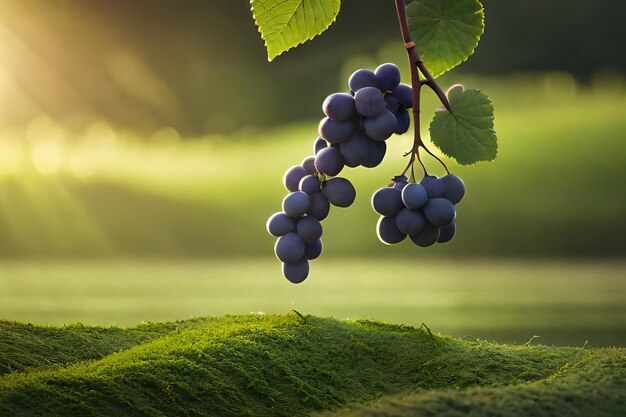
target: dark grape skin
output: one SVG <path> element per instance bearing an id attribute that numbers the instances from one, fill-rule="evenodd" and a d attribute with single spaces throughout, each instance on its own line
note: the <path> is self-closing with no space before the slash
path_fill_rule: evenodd
<path id="1" fill-rule="evenodd" d="M 402 190 L 408 185 L 408 179 L 406 176 L 402 175 L 401 176 L 397 176 L 393 178 L 394 183 L 395 183 L 393 187 L 397 189 Z"/>
<path id="2" fill-rule="evenodd" d="M 426 189 L 420 184 L 411 183 L 407 185 L 402 191 L 402 200 L 405 206 L 412 209 L 418 209 L 422 207 L 427 203 L 428 199 L 428 195 Z"/>
<path id="3" fill-rule="evenodd" d="M 384 95 L 377 88 L 371 87 L 365 87 L 355 92 L 355 98 L 354 96 L 356 110 L 358 114 L 364 117 L 375 117 L 382 113 L 386 108 L 386 103 L 384 99 Z"/>
<path id="4" fill-rule="evenodd" d="M 349 207 L 354 201 L 356 197 L 356 190 L 350 181 L 345 178 L 338 177 L 325 181 L 322 187 L 322 192 L 331 204 L 340 207 Z"/>
<path id="5" fill-rule="evenodd" d="M 376 141 L 368 138 L 369 148 L 368 157 L 363 161 L 361 165 L 367 168 L 373 168 L 379 165 L 382 161 L 386 153 L 386 143 L 383 141 Z"/>
<path id="6" fill-rule="evenodd" d="M 308 277 L 309 271 L 309 264 L 307 259 L 304 257 L 299 260 L 293 263 L 283 263 L 282 267 L 283 275 L 292 283 L 297 284 L 302 282 Z"/>
<path id="7" fill-rule="evenodd" d="M 440 243 L 445 243 L 451 241 L 454 236 L 456 232 L 456 226 L 455 222 L 452 222 L 451 224 L 445 225 L 440 228 L 440 233 L 437 242 Z"/>
<path id="8" fill-rule="evenodd" d="M 348 84 L 351 91 L 356 92 L 361 89 L 367 87 L 373 87 L 377 88 L 377 80 L 376 76 L 373 71 L 365 69 L 359 69 L 352 74 L 349 78 Z"/>
<path id="9" fill-rule="evenodd" d="M 448 200 L 444 198 L 432 198 L 434 199 L 429 199 L 423 209 L 426 219 L 431 223 L 437 226 L 441 226 L 449 224 L 455 220 L 456 214 L 455 206 Z"/>
<path id="10" fill-rule="evenodd" d="M 383 141 L 389 138 L 397 128 L 398 124 L 397 120 L 394 114 L 385 109 L 382 113 L 374 117 L 365 118 L 363 122 L 365 134 L 370 138 L 379 141 Z"/>
<path id="11" fill-rule="evenodd" d="M 305 243 L 298 234 L 291 232 L 281 237 L 276 241 L 275 248 L 275 253 L 278 259 L 284 262 L 296 262 L 304 256 L 305 248 Z"/>
<path id="12" fill-rule="evenodd" d="M 442 197 L 445 191 L 445 186 L 441 179 L 434 176 L 425 176 L 419 183 L 426 189 L 429 198 L 438 198 Z"/>
<path id="13" fill-rule="evenodd" d="M 299 218 L 303 216 L 308 209 L 310 200 L 309 196 L 305 193 L 301 191 L 296 191 L 287 195 L 284 199 L 282 205 L 283 211 L 290 217 L 295 218 Z"/>
<path id="14" fill-rule="evenodd" d="M 328 216 L 330 208 L 330 203 L 326 197 L 320 192 L 313 193 L 310 198 L 309 208 L 306 213 L 309 216 L 314 217 L 321 221 L 325 219 Z"/>
<path id="15" fill-rule="evenodd" d="M 385 99 L 386 105 L 388 110 L 395 114 L 400 108 L 400 106 L 399 102 L 395 99 L 391 93 L 387 93 L 386 95 L 385 93 Z"/>
<path id="16" fill-rule="evenodd" d="M 404 233 L 408 235 L 413 235 L 417 234 L 423 230 L 426 224 L 426 220 L 424 216 L 420 210 L 414 210 L 407 208 L 403 208 L 396 216 L 396 224 L 399 230 Z"/>
<path id="17" fill-rule="evenodd" d="M 427 223 L 423 230 L 419 233 L 415 235 L 410 236 L 411 240 L 418 246 L 423 247 L 427 247 L 431 246 L 436 243 L 440 233 L 440 227 Z"/>
<path id="18" fill-rule="evenodd" d="M 285 235 L 296 230 L 296 220 L 288 216 L 283 212 L 279 212 L 272 215 L 268 220 L 266 224 L 267 231 L 273 236 L 280 237 Z"/>
<path id="19" fill-rule="evenodd" d="M 356 125 L 353 120 L 339 121 L 335 121 L 325 116 L 320 122 L 318 129 L 319 136 L 331 144 L 338 144 L 347 141 L 355 131 Z"/>
<path id="20" fill-rule="evenodd" d="M 287 190 L 293 192 L 298 190 L 299 182 L 304 176 L 308 175 L 306 171 L 303 167 L 298 165 L 299 166 L 293 166 L 286 171 L 283 177 L 283 184 Z"/>
<path id="21" fill-rule="evenodd" d="M 381 216 L 378 221 L 376 229 L 377 229 L 377 236 L 381 242 L 387 245 L 391 245 L 399 243 L 406 238 L 407 235 L 403 233 L 397 228 L 395 216 L 389 217 Z"/>
<path id="22" fill-rule="evenodd" d="M 315 167 L 315 156 L 309 156 L 302 161 L 302 166 L 309 175 L 315 175 L 317 171 Z"/>
<path id="23" fill-rule="evenodd" d="M 368 139 L 356 131 L 349 140 L 340 145 L 340 149 L 342 157 L 346 166 L 351 167 L 356 167 L 362 164 L 367 158 L 370 150 L 369 146 Z"/>
<path id="24" fill-rule="evenodd" d="M 303 177 L 299 185 L 299 190 L 304 192 L 309 196 L 320 190 L 321 185 L 319 180 L 316 176 L 312 175 L 308 175 Z"/>
<path id="25" fill-rule="evenodd" d="M 411 86 L 402 83 L 392 92 L 392 96 L 399 102 L 402 107 L 407 108 L 412 108 L 413 103 L 412 90 Z"/>
<path id="26" fill-rule="evenodd" d="M 461 201 L 465 194 L 465 186 L 463 181 L 457 176 L 452 174 L 449 174 L 441 178 L 444 185 L 445 191 L 444 189 L 443 197 L 449 200 L 453 204 L 457 204 Z"/>
<path id="27" fill-rule="evenodd" d="M 399 68 L 395 64 L 391 63 L 385 63 L 376 68 L 374 72 L 376 76 L 378 83 L 378 88 L 382 91 L 391 91 L 395 89 L 400 83 L 401 76 Z"/>
<path id="28" fill-rule="evenodd" d="M 339 150 L 334 147 L 328 147 L 323 149 L 317 154 L 315 164 L 317 169 L 320 173 L 325 174 L 329 176 L 335 176 L 340 173 L 344 166 L 343 159 Z"/>
<path id="29" fill-rule="evenodd" d="M 383 216 L 388 216 L 386 217 L 395 216 L 404 206 L 401 197 L 401 191 L 393 187 L 385 187 L 378 190 L 373 194 L 371 202 L 372 206 L 377 213 Z"/>
<path id="30" fill-rule="evenodd" d="M 354 97 L 350 94 L 346 93 L 335 93 L 328 96 L 324 101 L 322 107 L 324 114 L 334 121 L 343 121 L 352 118 L 356 113 Z"/>
<path id="31" fill-rule="evenodd" d="M 323 247 L 322 239 L 318 239 L 309 244 L 305 244 L 305 256 L 308 260 L 312 260 L 317 258 L 321 255 Z"/>
<path id="32" fill-rule="evenodd" d="M 314 155 L 317 155 L 319 152 L 320 151 L 325 148 L 328 147 L 328 142 L 327 142 L 322 138 L 318 136 L 316 140 L 315 139 L 313 147 L 314 153 Z"/>
<path id="33" fill-rule="evenodd" d="M 311 216 L 307 216 L 302 218 L 297 221 L 296 229 L 296 233 L 302 238 L 305 243 L 311 243 L 317 239 L 321 238 L 323 232 L 321 224 L 319 220 Z"/>
<path id="34" fill-rule="evenodd" d="M 397 124 L 394 133 L 399 134 L 403 134 L 407 132 L 410 126 L 410 116 L 407 110 L 403 108 L 399 108 L 395 113 Z"/>

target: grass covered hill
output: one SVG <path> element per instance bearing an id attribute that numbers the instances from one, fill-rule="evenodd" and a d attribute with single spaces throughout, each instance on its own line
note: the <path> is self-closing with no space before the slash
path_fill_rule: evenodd
<path id="1" fill-rule="evenodd" d="M 626 360 L 623 349 L 558 348 L 542 346 L 511 346 L 460 340 L 432 334 L 429 330 L 367 321 L 342 321 L 305 316 L 292 312 L 284 316 L 255 315 L 202 319 L 173 323 L 143 325 L 129 329 L 72 326 L 61 328 L 49 328 L 5 322 L 0 325 L 0 415 L 21 416 L 43 415 L 54 416 L 299 416 L 320 413 L 331 416 L 394 416 L 425 415 L 452 416 L 461 413 L 473 415 L 584 415 L 605 416 L 620 415 L 626 405 Z"/>

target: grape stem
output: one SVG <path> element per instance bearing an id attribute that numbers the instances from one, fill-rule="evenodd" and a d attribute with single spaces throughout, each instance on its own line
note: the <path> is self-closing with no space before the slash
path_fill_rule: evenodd
<path id="1" fill-rule="evenodd" d="M 447 97 L 423 62 L 416 49 L 416 44 L 412 41 L 406 12 L 405 0 L 395 0 L 396 9 L 401 32 L 408 55 L 411 73 L 411 81 L 413 104 L 414 137 L 413 148 L 404 155 L 406 156 L 410 155 L 410 159 L 406 167 L 400 175 L 405 175 L 409 170 L 413 171 L 413 166 L 416 160 L 421 164 L 425 176 L 429 174 L 420 156 L 420 148 L 436 159 L 443 166 L 447 173 L 450 173 L 444 162 L 427 148 L 421 137 L 420 124 L 420 98 L 422 85 L 428 86 L 437 96 L 448 112 L 452 113 L 450 104 Z M 420 79 L 420 71 L 423 76 L 425 80 Z"/>

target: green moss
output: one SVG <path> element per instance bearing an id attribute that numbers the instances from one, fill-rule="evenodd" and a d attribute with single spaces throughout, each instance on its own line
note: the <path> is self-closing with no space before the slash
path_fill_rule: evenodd
<path id="1" fill-rule="evenodd" d="M 0 415 L 23 416 L 31 415 L 202 416 L 298 416 L 317 411 L 338 409 L 349 403 L 366 403 L 383 395 L 416 390 L 433 394 L 446 392 L 454 399 L 478 388 L 506 392 L 512 387 L 531 387 L 544 381 L 551 381 L 594 355 L 590 351 L 578 348 L 520 347 L 468 342 L 436 335 L 410 327 L 389 325 L 368 321 L 339 321 L 292 314 L 284 316 L 241 316 L 158 325 L 125 330 L 110 330 L 83 328 L 86 334 L 115 334 L 102 345 L 111 351 L 122 350 L 102 358 L 105 349 L 99 350 L 93 361 L 76 363 L 63 368 L 33 369 L 23 365 L 24 372 L 12 372 L 0 378 Z M 11 342 L 15 347 L 2 350 L 28 356 L 30 350 L 15 336 Z M 67 333 L 66 344 L 82 336 L 76 327 L 56 330 Z M 71 350 L 64 350 L 57 342 L 57 357 L 71 357 Z M 53 331 L 41 337 L 57 340 L 58 334 Z M 16 363 L 28 363 L 25 359 L 16 360 L 8 357 Z M 20 325 L 7 323 L 8 328 Z M 34 334 L 42 329 L 33 327 Z M 340 412 L 360 412 L 353 409 Z"/>

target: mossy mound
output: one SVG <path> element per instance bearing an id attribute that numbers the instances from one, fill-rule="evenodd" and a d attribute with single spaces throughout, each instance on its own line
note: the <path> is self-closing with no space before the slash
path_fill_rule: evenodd
<path id="1" fill-rule="evenodd" d="M 204 319 L 175 323 L 145 325 L 134 329 L 109 329 L 72 326 L 58 329 L 3 323 L 0 329 L 0 369 L 13 371 L 0 377 L 0 415 L 23 416 L 37 415 L 90 416 L 299 416 L 327 410 L 358 415 L 367 409 L 345 408 L 346 404 L 371 402 L 383 395 L 413 392 L 390 402 L 412 401 L 419 396 L 431 396 L 438 405 L 437 395 L 451 403 L 458 397 L 460 405 L 475 392 L 482 392 L 485 406 L 499 404 L 499 394 L 523 390 L 546 394 L 546 400 L 562 389 L 553 383 L 566 375 L 575 380 L 567 385 L 574 387 L 576 378 L 589 378 L 586 374 L 570 374 L 568 370 L 588 361 L 613 377 L 601 381 L 613 384 L 624 373 L 623 350 L 590 350 L 578 348 L 520 347 L 470 342 L 434 335 L 425 330 L 366 321 L 335 321 L 291 313 L 285 316 L 265 316 L 257 315 Z M 594 398 L 618 407 L 624 393 L 600 395 Z M 567 395 L 579 398 L 579 393 L 572 389 Z M 375 410 L 376 402 L 367 408 Z"/>

